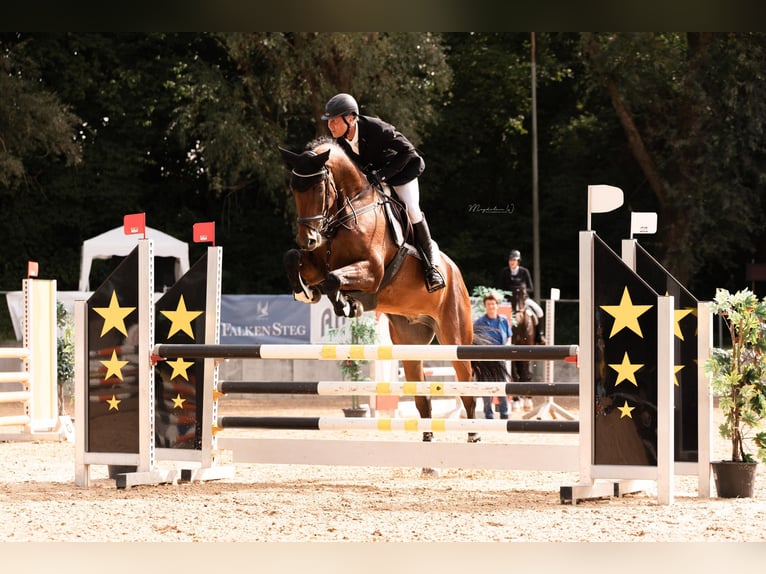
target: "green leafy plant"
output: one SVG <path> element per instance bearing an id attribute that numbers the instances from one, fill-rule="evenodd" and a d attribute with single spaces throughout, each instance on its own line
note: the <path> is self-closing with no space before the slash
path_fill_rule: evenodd
<path id="1" fill-rule="evenodd" d="M 756 458 L 766 464 L 766 431 L 760 430 L 766 414 L 766 386 L 763 381 L 766 374 L 766 298 L 760 300 L 748 289 L 738 291 L 733 294 L 724 289 L 718 289 L 712 304 L 712 311 L 722 318 L 728 329 L 732 348 L 714 348 L 704 367 L 709 376 L 712 390 L 719 397 L 719 405 L 724 415 L 724 422 L 718 427 L 721 436 L 731 441 L 731 461 L 754 462 Z M 755 448 L 755 457 L 751 453 L 747 446 Z"/>
<path id="2" fill-rule="evenodd" d="M 75 348 L 73 319 L 64 306 L 59 300 L 56 307 L 56 322 L 58 331 L 57 342 L 57 377 L 59 401 L 59 414 L 64 414 L 64 402 L 65 390 L 72 385 L 74 377 L 74 356 Z"/>
<path id="3" fill-rule="evenodd" d="M 329 334 L 331 339 L 340 343 L 351 344 L 375 344 L 377 340 L 376 322 L 372 315 L 364 315 L 352 318 L 339 328 L 330 330 Z M 369 380 L 369 377 L 363 377 L 363 366 L 367 364 L 368 360 L 347 359 L 339 362 L 339 367 L 344 380 L 355 381 Z M 359 396 L 352 395 L 352 408 L 360 408 Z"/>

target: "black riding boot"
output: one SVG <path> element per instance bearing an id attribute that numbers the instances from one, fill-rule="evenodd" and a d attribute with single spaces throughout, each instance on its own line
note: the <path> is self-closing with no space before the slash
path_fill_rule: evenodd
<path id="1" fill-rule="evenodd" d="M 413 225 L 413 230 L 415 245 L 421 255 L 424 272 L 426 289 L 430 293 L 436 291 L 445 287 L 445 279 L 433 263 L 434 258 L 433 255 L 431 235 L 425 219 L 421 221 Z"/>
<path id="2" fill-rule="evenodd" d="M 541 327 L 539 323 L 535 326 L 535 343 L 538 345 L 543 345 L 547 342 L 546 341 L 542 333 L 541 332 Z"/>

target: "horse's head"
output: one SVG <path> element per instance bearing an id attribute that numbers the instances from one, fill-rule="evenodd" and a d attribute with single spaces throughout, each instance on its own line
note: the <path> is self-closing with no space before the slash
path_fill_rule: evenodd
<path id="1" fill-rule="evenodd" d="M 522 284 L 513 289 L 511 299 L 514 310 L 519 311 L 524 310 L 528 296 L 526 285 Z"/>
<path id="2" fill-rule="evenodd" d="M 290 186 L 295 199 L 298 227 L 296 242 L 301 249 L 312 251 L 321 246 L 326 236 L 331 235 L 338 224 L 336 215 L 343 209 L 344 201 L 358 192 L 367 182 L 362 174 L 339 146 L 327 138 L 321 138 L 308 146 L 307 150 L 298 154 L 279 148 L 286 163 L 291 170 Z"/>
<path id="3" fill-rule="evenodd" d="M 311 251 L 317 248 L 322 243 L 321 227 L 335 198 L 335 189 L 330 183 L 330 174 L 326 164 L 331 152 L 331 148 L 320 153 L 310 150 L 297 154 L 283 148 L 279 148 L 282 155 L 292 174 L 290 184 L 296 205 L 298 228 L 296 242 L 300 248 Z"/>

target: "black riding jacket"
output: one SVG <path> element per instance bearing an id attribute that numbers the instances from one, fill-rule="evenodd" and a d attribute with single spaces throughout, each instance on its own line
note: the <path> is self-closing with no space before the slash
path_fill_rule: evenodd
<path id="1" fill-rule="evenodd" d="M 336 140 L 363 172 L 369 176 L 374 170 L 381 180 L 393 186 L 402 185 L 418 177 L 425 170 L 425 162 L 411 142 L 393 126 L 377 118 L 360 115 L 357 120 L 359 155 L 352 150 L 350 143 L 345 137 L 341 137 Z"/>
<path id="2" fill-rule="evenodd" d="M 518 266 L 518 272 L 514 275 L 511 274 L 510 267 L 506 266 L 499 271 L 496 283 L 496 288 L 508 291 L 513 291 L 522 284 L 526 285 L 527 295 L 529 298 L 533 298 L 534 289 L 531 277 L 528 269 L 522 266 Z"/>

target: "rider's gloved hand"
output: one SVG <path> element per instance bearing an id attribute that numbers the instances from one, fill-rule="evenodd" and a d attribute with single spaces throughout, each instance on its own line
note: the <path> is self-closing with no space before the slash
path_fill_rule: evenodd
<path id="1" fill-rule="evenodd" d="M 382 189 L 384 180 L 380 174 L 380 170 L 370 170 L 367 175 L 368 181 L 373 185 L 378 187 Z"/>

